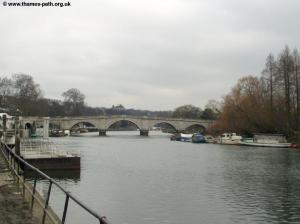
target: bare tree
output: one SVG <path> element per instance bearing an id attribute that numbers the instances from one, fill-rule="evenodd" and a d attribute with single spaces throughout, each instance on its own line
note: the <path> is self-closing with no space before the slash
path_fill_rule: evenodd
<path id="1" fill-rule="evenodd" d="M 13 95 L 14 97 L 14 101 L 13 103 L 15 106 L 14 110 L 20 110 L 22 115 L 37 115 L 38 113 L 36 109 L 38 105 L 37 101 L 43 97 L 42 92 L 38 84 L 34 82 L 34 80 L 32 76 L 25 74 L 16 74 L 12 76 L 13 85 L 14 87 L 14 91 Z"/>
<path id="2" fill-rule="evenodd" d="M 12 78 L 14 85 L 14 89 L 15 93 L 14 94 L 17 98 L 33 100 L 37 100 L 37 99 L 42 97 L 42 92 L 38 84 L 35 83 L 32 76 L 25 74 L 14 74 Z"/>
<path id="3" fill-rule="evenodd" d="M 285 107 L 286 115 L 286 119 L 287 129 L 289 129 L 291 125 L 291 80 L 294 65 L 293 64 L 293 58 L 291 54 L 290 50 L 288 46 L 286 46 L 283 50 L 279 56 L 279 69 L 282 80 L 283 78 L 284 88 Z"/>
<path id="4" fill-rule="evenodd" d="M 273 54 L 270 53 L 267 58 L 266 61 L 265 68 L 263 71 L 263 75 L 267 81 L 267 88 L 269 89 L 270 103 L 270 109 L 272 115 L 273 109 L 273 100 L 274 93 L 273 95 L 274 89 L 274 76 L 276 69 L 276 63 Z"/>
<path id="5" fill-rule="evenodd" d="M 1 106 L 5 108 L 7 108 L 8 107 L 7 102 L 7 97 L 12 95 L 13 91 L 13 84 L 12 80 L 6 77 L 2 78 L 0 76 L 0 88 L 1 102 Z"/>
<path id="6" fill-rule="evenodd" d="M 220 113 L 221 107 L 221 102 L 219 102 L 216 100 L 210 99 L 205 106 L 205 108 L 208 108 L 212 110 L 213 112 L 217 114 Z"/>
<path id="7" fill-rule="evenodd" d="M 84 94 L 79 91 L 81 90 L 74 88 L 72 88 L 62 93 L 62 95 L 64 98 L 64 103 L 68 114 L 71 115 L 81 115 L 84 105 L 85 96 Z"/>
<path id="8" fill-rule="evenodd" d="M 299 129 L 299 118 L 300 114 L 299 101 L 300 100 L 299 91 L 300 86 L 299 85 L 299 79 L 300 61 L 300 57 L 299 53 L 297 49 L 294 49 L 293 53 L 294 65 L 294 81 L 296 96 L 296 128 Z"/>

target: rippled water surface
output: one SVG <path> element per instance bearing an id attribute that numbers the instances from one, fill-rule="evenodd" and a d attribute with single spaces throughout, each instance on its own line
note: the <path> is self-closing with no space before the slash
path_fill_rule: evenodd
<path id="1" fill-rule="evenodd" d="M 57 177 L 58 181 L 65 187 L 102 215 L 106 215 L 113 224 L 174 224 L 263 223 L 300 223 L 300 150 L 289 149 L 256 148 L 207 144 L 195 144 L 169 141 L 168 135 L 151 132 L 149 137 L 138 136 L 138 132 L 109 132 L 107 137 L 100 137 L 95 133 L 88 133 L 81 137 L 75 137 L 55 138 L 54 140 L 61 148 L 81 153 L 81 173 L 64 173 L 63 177 Z M 67 217 L 67 223 L 73 224 L 80 223 L 99 223 L 71 202 Z M 65 196 L 55 187 L 50 200 L 51 205 L 61 216 Z M 39 188 L 46 192 L 46 186 L 40 184 Z"/>

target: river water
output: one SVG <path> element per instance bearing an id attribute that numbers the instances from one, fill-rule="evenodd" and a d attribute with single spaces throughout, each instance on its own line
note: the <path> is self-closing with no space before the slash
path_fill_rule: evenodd
<path id="1" fill-rule="evenodd" d="M 300 150 L 288 149 L 256 148 L 211 144 L 196 144 L 170 141 L 168 135 L 157 132 L 152 132 L 149 137 L 138 136 L 139 132 L 108 132 L 108 137 L 100 137 L 95 133 L 88 133 L 78 137 L 53 138 L 52 140 L 61 148 L 81 154 L 81 172 L 76 174 L 64 172 L 63 176 L 55 178 L 62 185 L 99 213 L 108 217 L 112 224 L 195 224 L 268 223 L 300 223 Z M 70 206 L 67 216 L 67 223 L 74 224 L 87 224 L 99 222 L 70 202 Z M 65 197 L 55 186 L 51 195 L 50 204 L 58 214 L 62 214 Z M 38 187 L 45 193 L 47 188 L 45 183 L 40 183 Z"/>

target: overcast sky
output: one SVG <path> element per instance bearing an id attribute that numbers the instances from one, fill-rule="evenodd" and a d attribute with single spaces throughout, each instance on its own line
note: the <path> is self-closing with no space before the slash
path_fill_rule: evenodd
<path id="1" fill-rule="evenodd" d="M 203 108 L 209 99 L 220 99 L 227 94 L 240 77 L 251 74 L 259 75 L 264 66 L 266 56 L 272 51 L 276 56 L 287 43 L 292 48 L 300 46 L 300 1 L 296 0 L 153 0 L 70 0 L 72 6 L 63 8 L 55 7 L 15 7 L 1 6 L 4 0 L 0 0 L 0 76 L 9 76 L 15 73 L 24 73 L 32 75 L 43 91 L 45 97 L 61 99 L 61 93 L 71 88 L 79 88 L 86 96 L 87 105 L 109 107 L 114 104 L 122 104 L 127 108 L 133 108 L 157 110 L 173 109 L 184 104 L 192 104 Z M 6 0 L 9 2 L 22 0 Z"/>

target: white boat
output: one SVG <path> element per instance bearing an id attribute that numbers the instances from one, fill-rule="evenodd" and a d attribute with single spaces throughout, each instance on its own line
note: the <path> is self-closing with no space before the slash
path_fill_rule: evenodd
<path id="1" fill-rule="evenodd" d="M 291 143 L 265 143 L 249 142 L 243 142 L 243 141 L 239 144 L 246 146 L 264 147 L 282 148 L 287 148 L 291 147 Z"/>
<path id="2" fill-rule="evenodd" d="M 175 133 L 177 134 L 172 135 L 170 139 L 170 140 L 175 141 L 190 142 L 192 141 L 192 138 L 193 134 Z"/>
<path id="3" fill-rule="evenodd" d="M 292 146 L 292 144 L 287 142 L 285 136 L 280 134 L 254 134 L 254 137 L 250 139 L 249 138 L 245 139 L 242 140 L 240 144 L 243 145 L 247 146 L 264 147 L 283 148 L 288 148 Z"/>
<path id="4" fill-rule="evenodd" d="M 180 141 L 187 142 L 191 142 L 192 140 L 192 138 L 193 134 L 185 134 L 181 133 L 180 136 Z"/>
<path id="5" fill-rule="evenodd" d="M 224 133 L 218 138 L 217 143 L 222 144 L 226 144 L 237 145 L 241 143 L 242 137 L 238 135 L 235 133 Z"/>

